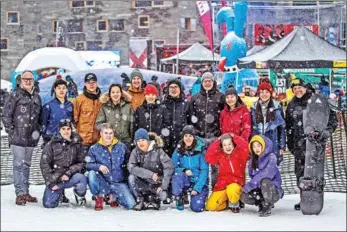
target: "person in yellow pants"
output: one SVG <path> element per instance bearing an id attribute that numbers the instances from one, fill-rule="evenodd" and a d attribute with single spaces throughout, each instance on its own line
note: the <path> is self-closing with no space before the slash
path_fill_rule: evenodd
<path id="1" fill-rule="evenodd" d="M 248 142 L 241 137 L 230 133 L 232 134 L 225 134 L 211 144 L 208 149 L 205 158 L 206 162 L 212 165 L 217 165 L 219 169 L 218 178 L 213 190 L 213 192 L 209 198 L 206 205 L 206 209 L 210 211 L 221 211 L 229 207 L 234 213 L 239 213 L 241 208 L 240 199 L 242 188 L 245 183 L 245 169 L 248 157 Z"/>

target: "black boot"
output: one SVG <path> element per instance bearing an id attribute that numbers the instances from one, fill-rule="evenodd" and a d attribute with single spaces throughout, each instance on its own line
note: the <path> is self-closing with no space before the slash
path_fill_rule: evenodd
<path id="1" fill-rule="evenodd" d="M 151 209 L 158 210 L 160 209 L 160 199 L 157 198 L 151 195 L 149 195 L 147 201 L 146 199 L 145 207 L 143 208 L 147 209 Z"/>
<path id="2" fill-rule="evenodd" d="M 184 194 L 183 198 L 185 206 L 186 205 L 190 203 L 189 200 L 188 194 Z"/>
<path id="3" fill-rule="evenodd" d="M 245 208 L 245 204 L 241 201 L 239 201 L 239 205 L 240 209 L 244 209 Z"/>
<path id="4" fill-rule="evenodd" d="M 144 209 L 144 198 L 142 197 L 138 197 L 136 200 L 136 204 L 133 209 L 133 210 L 138 211 L 140 211 Z"/>
<path id="5" fill-rule="evenodd" d="M 61 198 L 61 201 L 60 199 L 61 203 L 68 204 L 70 202 L 68 198 L 65 196 L 65 192 L 63 191 Z"/>
<path id="6" fill-rule="evenodd" d="M 271 215 L 271 211 L 272 205 L 268 203 L 264 202 L 261 203 L 262 206 L 260 211 L 259 212 L 259 216 L 262 217 L 266 217 Z M 260 210 L 260 207 L 259 208 Z"/>
<path id="7" fill-rule="evenodd" d="M 73 192 L 75 196 L 76 204 L 80 205 L 81 206 L 85 205 L 86 203 L 86 198 L 83 196 L 79 196 L 74 189 Z"/>
<path id="8" fill-rule="evenodd" d="M 295 211 L 296 210 L 301 210 L 300 202 L 296 204 L 294 206 Z"/>

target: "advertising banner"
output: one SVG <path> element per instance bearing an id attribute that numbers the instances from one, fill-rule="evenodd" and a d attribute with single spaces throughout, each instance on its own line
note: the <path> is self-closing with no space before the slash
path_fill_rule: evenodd
<path id="1" fill-rule="evenodd" d="M 212 31 L 212 27 L 211 22 L 212 24 L 210 8 L 209 3 L 208 1 L 198 1 L 196 2 L 199 12 L 201 21 L 203 25 L 205 33 L 209 42 L 210 47 L 213 52 L 213 44 Z"/>

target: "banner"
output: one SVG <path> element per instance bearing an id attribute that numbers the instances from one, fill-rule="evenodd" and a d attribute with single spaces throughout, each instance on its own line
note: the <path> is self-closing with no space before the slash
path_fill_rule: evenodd
<path id="1" fill-rule="evenodd" d="M 129 67 L 134 68 L 147 69 L 148 67 L 148 40 L 146 39 L 131 39 L 129 42 Z"/>
<path id="2" fill-rule="evenodd" d="M 87 63 L 90 67 L 94 69 L 101 68 L 109 68 L 116 67 L 121 64 L 120 63 L 120 51 L 76 51 Z"/>
<path id="3" fill-rule="evenodd" d="M 214 47 L 213 44 L 212 25 L 212 24 L 210 8 L 208 1 L 198 1 L 196 2 L 199 12 L 201 21 L 208 40 L 210 46 L 212 52 Z"/>
<path id="4" fill-rule="evenodd" d="M 270 45 L 281 39 L 291 32 L 297 27 L 301 25 L 295 24 L 254 24 L 254 44 L 257 45 L 263 45 L 261 46 L 267 45 L 265 46 Z M 305 26 L 316 34 L 318 35 L 319 33 L 319 26 L 314 24 L 309 24 L 311 25 L 305 25 Z"/>

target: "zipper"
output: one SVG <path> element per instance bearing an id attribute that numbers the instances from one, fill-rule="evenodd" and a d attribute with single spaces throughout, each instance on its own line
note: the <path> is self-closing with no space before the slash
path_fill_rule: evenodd
<path id="1" fill-rule="evenodd" d="M 207 132 L 207 122 L 206 121 L 207 117 L 208 103 L 209 98 L 208 91 L 206 91 L 207 99 L 206 97 L 205 112 L 205 129 L 204 127 L 205 136 L 206 138 Z"/>
<path id="2" fill-rule="evenodd" d="M 174 108 L 173 113 L 173 125 L 172 128 L 174 132 L 175 126 L 175 109 L 176 111 L 175 106 L 175 102 L 174 100 L 174 105 L 173 110 Z"/>
<path id="3" fill-rule="evenodd" d="M 232 173 L 236 172 L 234 170 L 234 169 L 233 165 L 230 159 L 230 156 L 229 158 L 229 164 L 232 170 Z"/>
<path id="4" fill-rule="evenodd" d="M 150 116 L 149 114 L 150 117 L 150 122 L 149 120 L 150 127 L 149 128 L 149 132 L 152 132 L 151 117 L 151 108 L 149 109 L 150 111 L 149 110 L 150 114 L 149 112 Z"/>

